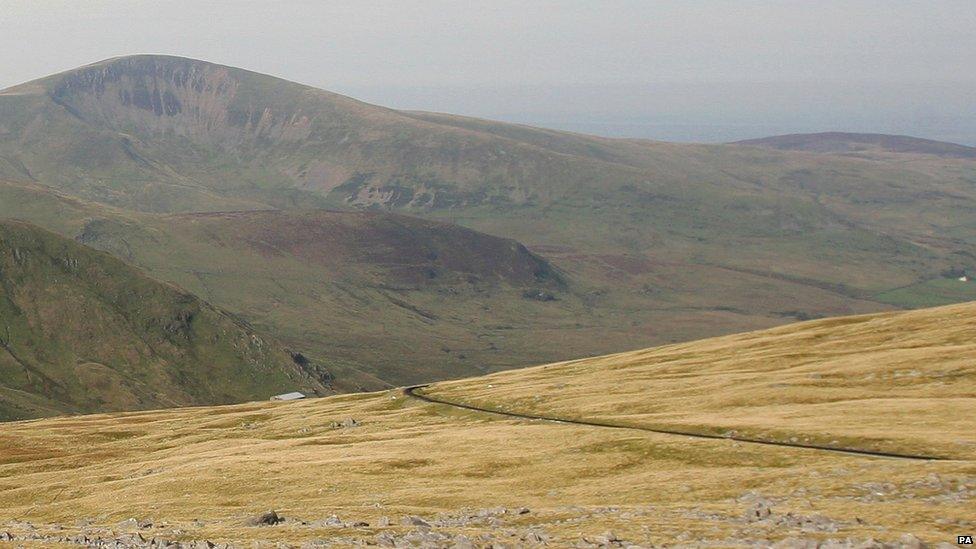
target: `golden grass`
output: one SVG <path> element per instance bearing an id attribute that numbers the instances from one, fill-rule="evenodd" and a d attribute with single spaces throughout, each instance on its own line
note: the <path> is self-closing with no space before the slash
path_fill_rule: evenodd
<path id="1" fill-rule="evenodd" d="M 585 418 L 648 426 L 696 426 L 705 432 L 737 431 L 741 435 L 764 435 L 771 439 L 792 438 L 864 448 L 969 458 L 976 448 L 976 304 L 964 304 L 918 311 L 826 319 L 767 330 L 490 375 L 482 378 L 442 383 L 426 391 L 433 396 L 491 407 L 571 418 Z"/>
<path id="2" fill-rule="evenodd" d="M 962 305 L 915 312 L 826 320 L 751 333 L 444 383 L 427 389 L 430 394 L 495 408 L 659 426 L 678 425 L 715 433 L 730 429 L 774 438 L 822 441 L 882 449 L 946 454 L 953 460 L 913 462 L 535 421 L 523 421 L 423 403 L 394 391 L 285 403 L 265 403 L 51 419 L 0 425 L 0 527 L 16 519 L 69 526 L 82 517 L 107 526 L 129 517 L 146 518 L 181 530 L 170 537 L 246 542 L 255 540 L 299 542 L 337 535 L 370 537 L 380 528 L 334 531 L 289 523 L 271 528 L 244 528 L 244 519 L 272 507 L 288 517 L 314 521 L 335 513 L 347 520 L 393 519 L 396 532 L 401 514 L 429 516 L 472 508 L 526 506 L 534 512 L 514 520 L 516 525 L 540 525 L 562 546 L 611 528 L 621 538 L 645 544 L 677 539 L 778 538 L 792 536 L 893 539 L 908 531 L 930 542 L 952 541 L 962 525 L 973 525 L 972 498 L 976 491 L 976 401 L 974 397 L 976 305 Z M 827 516 L 839 525 L 838 533 L 826 533 L 742 522 L 739 518 L 750 503 L 739 498 L 754 491 L 774 501 L 774 512 Z M 362 425 L 348 429 L 332 425 L 352 417 Z M 473 535 L 488 527 L 471 525 L 454 529 Z"/>

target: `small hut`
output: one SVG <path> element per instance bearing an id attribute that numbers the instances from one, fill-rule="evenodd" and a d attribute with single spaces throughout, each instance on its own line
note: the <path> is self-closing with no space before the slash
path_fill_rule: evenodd
<path id="1" fill-rule="evenodd" d="M 288 393 L 274 396 L 269 400 L 276 401 L 287 401 L 298 400 L 306 398 L 306 395 L 300 392 L 292 392 Z"/>

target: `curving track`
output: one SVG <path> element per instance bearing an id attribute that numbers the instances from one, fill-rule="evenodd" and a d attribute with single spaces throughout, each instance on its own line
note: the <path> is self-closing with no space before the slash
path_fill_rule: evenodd
<path id="1" fill-rule="evenodd" d="M 603 428 L 632 430 L 705 439 L 730 440 L 744 443 L 804 449 L 861 456 L 925 461 L 948 460 L 944 457 L 876 451 L 848 448 L 841 448 L 812 444 L 771 441 L 737 436 L 727 436 L 703 433 L 646 427 L 622 425 L 599 421 L 578 420 L 488 409 L 466 404 L 453 402 L 425 395 L 417 391 L 430 385 L 424 384 L 404 388 L 404 394 L 425 402 L 485 413 L 522 419 L 538 420 Z"/>

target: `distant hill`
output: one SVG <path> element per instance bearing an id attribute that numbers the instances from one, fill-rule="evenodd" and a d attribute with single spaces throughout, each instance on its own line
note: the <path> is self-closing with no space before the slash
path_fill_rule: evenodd
<path id="1" fill-rule="evenodd" d="M 969 159 L 976 159 L 976 148 L 958 144 L 900 135 L 870 134 L 834 132 L 807 134 L 793 134 L 738 141 L 734 144 L 759 146 L 783 150 L 792 150 L 825 153 L 890 152 L 893 153 L 907 153 Z"/>
<path id="2" fill-rule="evenodd" d="M 336 376 L 359 376 L 363 387 L 499 369 L 767 327 L 797 320 L 976 299 L 976 292 L 947 275 L 976 268 L 976 160 L 898 152 L 812 153 L 755 146 L 680 144 L 596 137 L 438 113 L 397 111 L 262 74 L 185 58 L 142 55 L 107 60 L 0 91 L 0 216 L 23 218 L 103 249 L 248 320 L 259 329 L 323 359 L 335 357 Z M 325 209 L 399 213 L 444 223 L 426 226 L 400 220 L 402 233 L 380 230 L 382 215 L 362 227 L 372 235 L 360 241 L 310 213 Z M 495 268 L 492 254 L 510 245 L 452 230 L 450 224 L 521 243 L 532 256 L 512 252 Z M 522 276 L 537 259 L 557 274 L 562 285 L 532 285 Z M 187 214 L 294 209 L 289 215 L 246 217 L 222 214 L 190 223 Z M 462 258 L 446 265 L 422 255 L 436 239 L 440 257 Z M 434 278 L 402 280 L 396 269 L 413 276 L 433 268 Z M 324 242 L 296 241 L 306 229 Z M 349 259 L 323 265 L 326 257 Z"/>
<path id="3" fill-rule="evenodd" d="M 56 414 L 124 410 L 235 402 L 266 398 L 281 391 L 298 390 L 320 395 L 333 393 L 331 374 L 323 365 L 309 362 L 296 350 L 290 352 L 273 339 L 256 334 L 250 327 L 179 289 L 152 280 L 114 258 L 25 223 L 0 220 L 0 419 L 19 419 Z"/>

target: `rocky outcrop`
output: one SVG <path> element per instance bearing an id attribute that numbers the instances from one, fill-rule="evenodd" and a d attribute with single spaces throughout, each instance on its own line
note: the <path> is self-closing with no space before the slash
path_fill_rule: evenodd
<path id="1" fill-rule="evenodd" d="M 295 142 L 309 138 L 313 120 L 299 110 L 256 102 L 246 96 L 239 97 L 242 71 L 234 71 L 218 65 L 180 58 L 161 56 L 133 56 L 95 64 L 64 74 L 50 90 L 51 98 L 82 120 L 104 124 L 122 131 L 131 131 L 139 135 L 163 135 L 170 133 L 232 148 L 263 142 Z"/>

